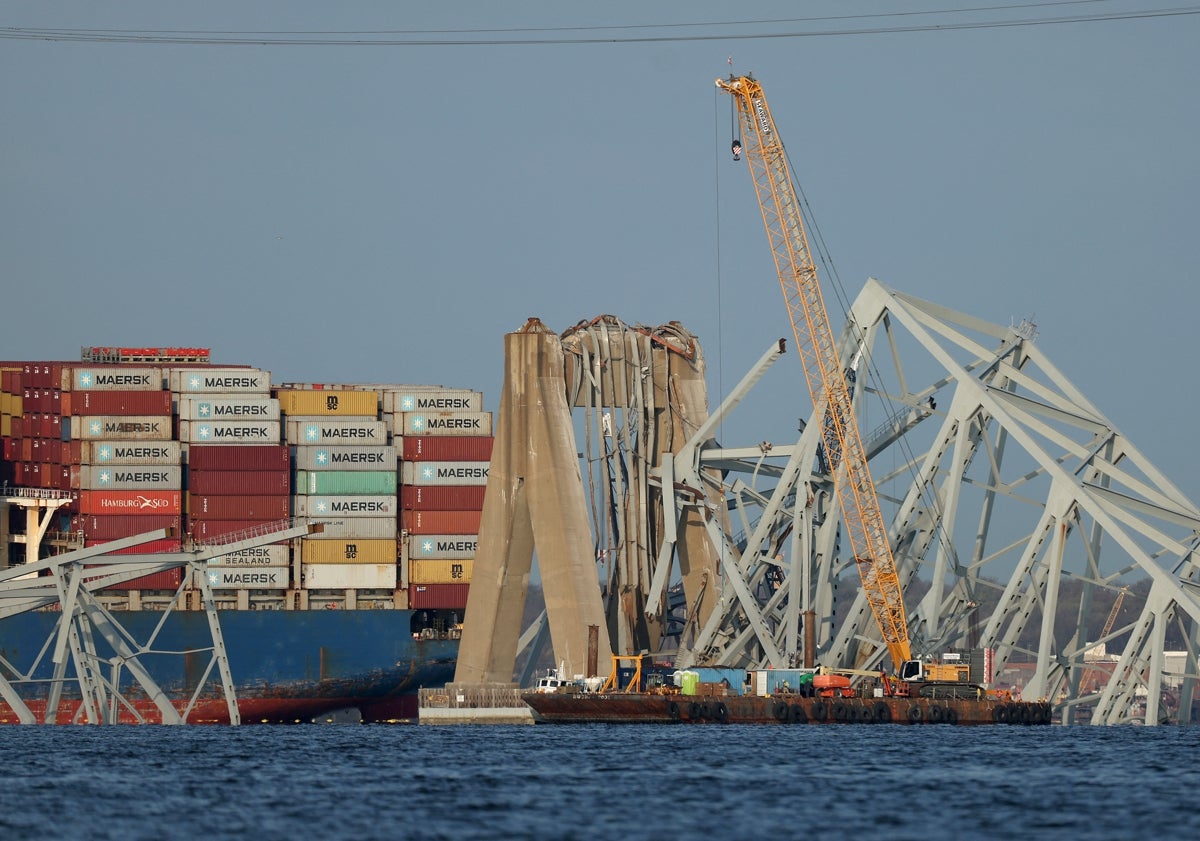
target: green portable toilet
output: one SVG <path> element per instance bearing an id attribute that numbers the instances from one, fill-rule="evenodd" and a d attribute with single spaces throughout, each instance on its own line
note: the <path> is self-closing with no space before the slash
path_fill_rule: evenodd
<path id="1" fill-rule="evenodd" d="M 696 696 L 699 680 L 699 673 L 692 671 L 684 671 L 680 673 L 681 683 L 681 695 Z"/>

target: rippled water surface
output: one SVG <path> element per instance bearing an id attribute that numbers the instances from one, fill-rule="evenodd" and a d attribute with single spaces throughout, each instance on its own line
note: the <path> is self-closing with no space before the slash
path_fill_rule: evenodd
<path id="1" fill-rule="evenodd" d="M 617 726 L 457 727 L 348 725 L 280 727 L 0 727 L 4 781 L 0 789 L 0 839 L 144 839 L 177 838 L 331 839 L 638 838 L 1020 839 L 1043 838 L 1089 839 L 1199 838 L 1200 728 L 811 726 Z"/>

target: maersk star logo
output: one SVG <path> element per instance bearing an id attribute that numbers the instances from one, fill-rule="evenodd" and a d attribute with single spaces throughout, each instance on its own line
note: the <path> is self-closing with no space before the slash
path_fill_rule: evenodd
<path id="1" fill-rule="evenodd" d="M 78 384 L 80 388 L 91 388 L 93 381 L 92 373 L 87 371 L 79 372 L 79 380 Z"/>
<path id="2" fill-rule="evenodd" d="M 102 430 L 102 423 L 98 421 L 94 421 L 89 424 L 89 434 L 95 436 L 101 435 Z"/>
<path id="3" fill-rule="evenodd" d="M 315 507 L 315 512 L 318 514 L 323 514 L 327 513 L 329 506 L 328 500 L 324 499 L 316 500 Z"/>
<path id="4" fill-rule="evenodd" d="M 218 584 L 220 579 L 220 574 L 216 571 L 208 571 L 208 577 L 210 586 Z"/>
<path id="5" fill-rule="evenodd" d="M 426 539 L 421 541 L 421 553 L 425 555 L 431 554 L 434 549 L 434 542 L 430 539 Z"/>
<path id="6" fill-rule="evenodd" d="M 404 395 L 401 400 L 401 405 L 402 411 L 412 411 L 415 407 L 415 397 L 408 395 Z"/>
<path id="7" fill-rule="evenodd" d="M 305 439 L 308 441 L 315 441 L 320 439 L 320 430 L 318 425 L 311 424 L 306 427 L 305 434 Z"/>
<path id="8" fill-rule="evenodd" d="M 104 485 L 110 484 L 112 481 L 112 473 L 106 470 L 100 472 L 98 478 L 99 484 Z"/>
<path id="9" fill-rule="evenodd" d="M 427 466 L 422 469 L 422 477 L 427 480 L 434 479 L 434 468 Z"/>
<path id="10" fill-rule="evenodd" d="M 112 457 L 112 449 L 108 446 L 101 446 L 98 451 L 97 458 L 98 461 L 109 461 Z"/>
<path id="11" fill-rule="evenodd" d="M 202 378 L 197 375 L 192 375 L 189 380 L 189 389 L 196 390 L 200 389 L 202 382 Z"/>
<path id="12" fill-rule="evenodd" d="M 325 466 L 329 463 L 330 457 L 328 451 L 323 449 L 320 449 L 315 452 L 314 462 L 319 466 Z"/>
<path id="13" fill-rule="evenodd" d="M 212 429 L 210 425 L 204 424 L 197 428 L 197 438 L 202 441 L 208 441 L 212 436 Z"/>
<path id="14" fill-rule="evenodd" d="M 205 403 L 199 403 L 197 409 L 197 415 L 201 418 L 211 418 L 213 413 L 211 403 Z"/>
<path id="15" fill-rule="evenodd" d="M 411 432 L 420 432 L 425 430 L 425 417 L 418 415 L 411 417 L 409 427 Z"/>

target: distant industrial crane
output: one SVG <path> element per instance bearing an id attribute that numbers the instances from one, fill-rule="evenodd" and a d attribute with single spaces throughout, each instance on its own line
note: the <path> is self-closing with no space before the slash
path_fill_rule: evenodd
<path id="1" fill-rule="evenodd" d="M 1118 593 L 1100 634 L 1100 639 L 1106 638 L 1110 632 L 1114 624 L 1123 601 L 1129 590 L 1128 586 L 1124 586 Z"/>
<path id="2" fill-rule="evenodd" d="M 867 457 L 854 415 L 847 380 L 855 372 L 843 370 L 801 214 L 797 191 L 791 178 L 784 148 L 760 83 L 751 76 L 715 80 L 718 87 L 734 97 L 742 129 L 740 142 L 734 142 L 734 160 L 744 155 L 752 175 L 767 234 L 814 408 L 823 419 L 821 432 L 825 464 L 832 475 L 844 467 L 844 475 L 834 482 L 844 524 L 863 587 L 893 664 L 902 678 L 919 679 L 921 662 L 913 661 L 901 588 L 887 530 L 868 467 Z"/>

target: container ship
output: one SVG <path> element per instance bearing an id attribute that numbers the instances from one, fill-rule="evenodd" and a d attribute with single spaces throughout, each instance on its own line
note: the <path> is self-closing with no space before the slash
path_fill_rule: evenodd
<path id="1" fill-rule="evenodd" d="M 121 552 L 165 553 L 293 519 L 322 523 L 321 532 L 211 559 L 207 566 L 241 718 L 246 722 L 296 722 L 355 708 L 367 722 L 409 720 L 417 715 L 417 689 L 452 680 L 469 587 L 492 446 L 492 418 L 479 391 L 431 385 L 272 383 L 269 371 L 246 365 L 214 365 L 208 348 L 86 348 L 79 362 L 0 362 L 0 499 L 0 571 L 63 552 L 164 529 L 172 536 Z M 154 635 L 154 651 L 202 651 L 214 647 L 198 583 L 181 566 L 100 590 L 96 597 L 137 640 Z M 61 701 L 50 711 L 52 670 L 44 651 L 61 615 L 45 608 L 0 619 L 0 670 L 38 720 L 79 721 L 81 697 L 61 680 Z M 229 721 L 223 689 L 215 683 L 192 698 L 204 676 L 197 657 L 146 657 L 152 677 L 190 721 Z M 120 720 L 155 720 L 155 706 L 134 689 Z M 58 500 L 46 523 L 36 523 L 22 503 L 34 496 Z M 18 720 L 14 710 L 0 699 L 0 723 Z"/>

